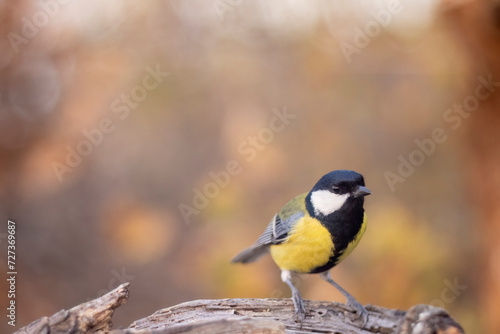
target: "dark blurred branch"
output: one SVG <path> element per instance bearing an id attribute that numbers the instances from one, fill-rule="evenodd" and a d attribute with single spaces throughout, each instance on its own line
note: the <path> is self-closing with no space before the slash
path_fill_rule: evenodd
<path id="1" fill-rule="evenodd" d="M 491 265 L 491 261 L 483 260 L 495 258 L 498 253 L 498 241 L 491 237 L 500 234 L 500 225 L 499 220 L 500 212 L 498 204 L 500 199 L 500 178 L 498 173 L 500 164 L 500 151 L 497 146 L 500 141 L 500 96 L 499 92 L 500 80 L 500 0 L 475 0 L 462 2 L 464 6 L 457 6 L 443 14 L 453 34 L 462 44 L 470 66 L 472 70 L 467 79 L 467 92 L 475 88 L 478 73 L 486 73 L 495 83 L 495 89 L 487 100 L 481 102 L 474 115 L 464 122 L 464 134 L 457 146 L 461 147 L 463 159 L 458 165 L 464 169 L 464 177 L 467 199 L 473 206 L 476 217 L 470 219 L 478 232 L 478 243 L 484 251 L 480 254 L 476 254 L 476 258 L 470 263 L 476 263 L 474 271 L 481 278 L 481 282 L 478 286 L 479 306 L 478 311 L 482 316 L 482 324 L 489 333 L 500 333 L 500 319 L 497 306 L 500 289 L 497 266 Z M 454 1 L 442 1 L 449 4 Z"/>
<path id="2" fill-rule="evenodd" d="M 301 325 L 293 319 L 293 305 L 290 299 L 224 299 L 220 300 L 195 300 L 157 311 L 150 316 L 136 321 L 128 328 L 113 330 L 111 334 L 182 333 L 211 333 L 251 333 L 255 334 L 290 333 L 343 333 L 360 334 L 364 333 L 403 334 L 446 333 L 463 334 L 462 328 L 442 309 L 427 305 L 416 305 L 406 312 L 368 305 L 369 319 L 365 327 L 361 329 L 353 310 L 343 304 L 320 301 L 306 301 L 307 317 Z M 53 333 L 83 334 L 101 331 L 105 333 L 110 332 L 112 315 L 117 307 L 125 303 L 128 298 L 128 282 L 101 297 L 75 307 L 67 311 L 63 310 L 50 317 L 44 317 L 19 330 L 16 334 Z"/>

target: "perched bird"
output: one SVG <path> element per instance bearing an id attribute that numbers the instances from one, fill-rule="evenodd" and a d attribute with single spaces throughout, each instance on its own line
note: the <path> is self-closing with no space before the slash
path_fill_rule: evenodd
<path id="1" fill-rule="evenodd" d="M 331 284 L 345 296 L 347 304 L 355 308 L 364 325 L 368 318 L 367 312 L 360 303 L 332 279 L 329 270 L 348 256 L 358 244 L 366 229 L 366 216 L 363 206 L 365 196 L 371 194 L 370 190 L 365 187 L 363 176 L 357 172 L 346 170 L 337 170 L 326 174 L 315 185 L 310 192 L 299 195 L 287 203 L 273 218 L 264 232 L 253 245 L 239 253 L 231 262 L 236 263 L 247 263 L 255 261 L 261 256 L 269 252 L 277 265 L 281 270 L 281 279 L 290 287 L 296 315 L 302 323 L 305 316 L 305 310 L 300 292 L 294 285 L 293 278 L 296 274 L 319 274 L 321 278 Z"/>

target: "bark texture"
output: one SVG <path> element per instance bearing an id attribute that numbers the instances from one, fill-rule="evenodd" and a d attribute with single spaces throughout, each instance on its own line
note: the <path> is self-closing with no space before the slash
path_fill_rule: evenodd
<path id="1" fill-rule="evenodd" d="M 202 333 L 211 334 L 226 333 L 264 334 L 287 333 L 291 334 L 320 333 L 331 333 L 366 334 L 370 333 L 391 334 L 458 334 L 463 333 L 461 326 L 450 317 L 445 310 L 428 305 L 416 305 L 406 312 L 370 305 L 366 306 L 369 316 L 368 322 L 364 328 L 360 328 L 360 324 L 353 309 L 343 304 L 323 301 L 305 301 L 307 316 L 302 324 L 293 319 L 294 309 L 291 299 L 239 299 L 199 300 L 191 301 L 160 310 L 145 318 L 134 321 L 128 328 L 111 330 L 111 319 L 115 309 L 127 301 L 129 292 L 129 284 L 126 283 L 105 295 L 67 310 L 63 310 L 49 317 L 43 317 L 16 332 L 16 334 L 33 334 L 37 333 L 52 334 L 76 334 L 99 333 L 126 334 L 166 334 L 181 333 L 198 334 Z"/>

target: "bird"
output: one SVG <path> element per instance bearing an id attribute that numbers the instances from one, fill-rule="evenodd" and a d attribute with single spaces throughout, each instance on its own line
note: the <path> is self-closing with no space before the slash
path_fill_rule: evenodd
<path id="1" fill-rule="evenodd" d="M 305 320 L 306 313 L 302 297 L 298 289 L 294 284 L 294 280 L 298 274 L 318 274 L 322 279 L 335 287 L 346 299 L 346 304 L 354 308 L 364 328 L 368 320 L 368 314 L 364 307 L 350 294 L 332 279 L 330 270 L 346 258 L 357 246 L 366 229 L 366 214 L 364 210 L 364 197 L 371 194 L 370 190 L 366 187 L 363 176 L 355 171 L 347 170 L 335 170 L 323 175 L 310 191 L 297 196 L 284 205 L 279 212 L 275 214 L 265 230 L 253 245 L 245 249 L 233 258 L 231 262 L 246 264 L 252 262 L 269 253 L 281 272 L 281 280 L 288 285 L 291 290 L 295 313 L 294 317 L 301 323 Z"/>

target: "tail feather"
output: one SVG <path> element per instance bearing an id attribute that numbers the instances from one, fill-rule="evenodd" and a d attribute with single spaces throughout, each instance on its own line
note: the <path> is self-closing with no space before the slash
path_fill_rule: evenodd
<path id="1" fill-rule="evenodd" d="M 256 261 L 259 258 L 269 252 L 269 245 L 262 245 L 256 244 L 244 250 L 234 257 L 231 262 L 234 263 L 242 263 L 244 264 Z"/>

